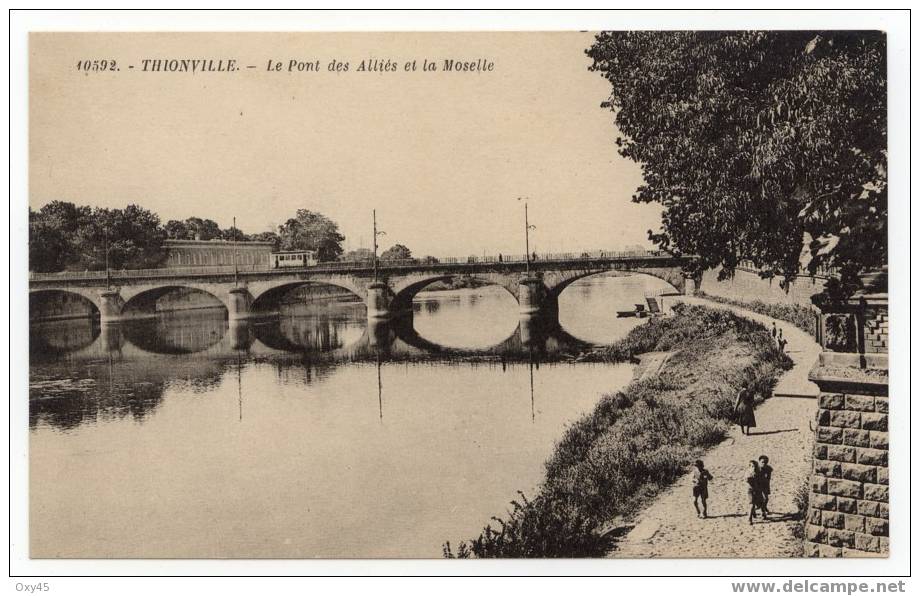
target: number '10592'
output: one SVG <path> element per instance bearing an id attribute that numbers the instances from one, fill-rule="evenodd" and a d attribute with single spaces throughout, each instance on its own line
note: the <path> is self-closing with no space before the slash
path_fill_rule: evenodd
<path id="1" fill-rule="evenodd" d="M 96 59 L 92 60 L 82 60 L 78 61 L 76 67 L 78 71 L 89 72 L 118 71 L 119 70 L 116 60 L 100 59 Z"/>

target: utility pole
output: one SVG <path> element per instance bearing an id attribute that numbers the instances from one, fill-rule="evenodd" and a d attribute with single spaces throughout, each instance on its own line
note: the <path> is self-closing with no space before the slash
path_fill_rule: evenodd
<path id="1" fill-rule="evenodd" d="M 108 226 L 104 226 L 105 250 L 105 261 L 106 279 L 107 289 L 111 289 L 111 277 L 110 273 L 109 252 L 109 233 Z"/>
<path id="2" fill-rule="evenodd" d="M 378 247 L 377 242 L 376 211 L 376 210 L 372 210 L 373 220 L 373 267 L 374 281 L 377 282 L 378 280 L 378 273 L 377 250 Z"/>
<path id="3" fill-rule="evenodd" d="M 237 287 L 239 285 L 238 262 L 236 249 L 234 248 L 231 253 L 232 254 L 234 269 L 234 283 Z M 237 228 L 236 227 L 236 218 L 237 217 L 233 216 L 232 230 L 232 234 L 235 236 Z"/>
<path id="4" fill-rule="evenodd" d="M 535 229 L 535 226 L 531 226 L 529 223 L 528 212 L 528 203 L 529 197 L 518 197 L 518 201 L 523 201 L 525 206 L 525 252 L 526 272 L 529 276 L 531 258 L 529 244 L 529 233 L 530 229 Z"/>
<path id="5" fill-rule="evenodd" d="M 376 210 L 373 210 L 373 262 L 374 282 L 378 282 L 378 245 L 377 240 L 378 236 L 387 234 L 386 232 L 377 230 L 376 217 Z"/>

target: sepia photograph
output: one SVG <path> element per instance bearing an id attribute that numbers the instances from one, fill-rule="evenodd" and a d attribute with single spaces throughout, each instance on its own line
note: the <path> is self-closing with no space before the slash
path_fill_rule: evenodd
<path id="1" fill-rule="evenodd" d="M 828 559 L 853 559 L 859 574 L 911 548 L 890 531 L 910 521 L 909 502 L 894 508 L 889 486 L 908 491 L 908 395 L 889 394 L 889 330 L 909 350 L 905 319 L 889 318 L 889 252 L 906 250 L 907 237 L 889 248 L 889 130 L 908 122 L 889 119 L 890 34 L 876 27 L 621 27 L 557 30 L 232 30 L 101 30 L 45 27 L 27 31 L 27 197 L 17 197 L 27 238 L 27 310 L 10 314 L 28 324 L 27 385 L 27 429 L 23 427 L 27 540 L 12 550 L 37 563 L 70 560 L 438 560 L 449 575 L 457 559 L 595 559 L 615 575 L 648 560 L 768 560 L 811 559 L 815 575 L 842 573 Z M 908 204 L 904 182 L 891 203 Z"/>

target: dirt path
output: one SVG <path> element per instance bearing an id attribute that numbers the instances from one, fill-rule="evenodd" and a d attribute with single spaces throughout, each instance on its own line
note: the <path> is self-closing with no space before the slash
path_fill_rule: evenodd
<path id="1" fill-rule="evenodd" d="M 687 473 L 634 519 L 635 524 L 609 556 L 618 558 L 751 557 L 788 557 L 800 555 L 801 540 L 794 537 L 796 506 L 793 498 L 810 473 L 813 436 L 808 424 L 815 419 L 816 399 L 804 397 L 779 397 L 781 386 L 785 394 L 806 395 L 813 390 L 806 374 L 817 358 L 819 348 L 807 335 L 785 322 L 775 321 L 789 341 L 788 353 L 794 362 L 794 368 L 783 375 L 773 396 L 756 409 L 757 426 L 748 437 L 735 426 L 726 440 L 706 453 L 703 460 L 715 479 L 709 483 L 709 519 L 698 519 L 693 508 L 691 474 Z M 766 522 L 758 518 L 752 526 L 748 524 L 747 513 L 749 509 L 746 481 L 748 461 L 767 454 L 774 469 L 769 507 L 771 515 Z M 718 308 L 726 308 L 770 326 L 774 320 L 742 309 L 693 298 L 686 301 Z"/>

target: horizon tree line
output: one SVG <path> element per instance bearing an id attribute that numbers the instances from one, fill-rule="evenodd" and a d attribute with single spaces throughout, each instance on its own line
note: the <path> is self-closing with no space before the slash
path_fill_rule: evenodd
<path id="1" fill-rule="evenodd" d="M 140 269 L 161 267 L 165 262 L 168 250 L 166 240 L 195 240 L 254 241 L 273 242 L 273 250 L 316 250 L 318 261 L 325 262 L 344 258 L 359 259 L 372 258 L 372 252 L 351 251 L 346 255 L 342 246 L 345 238 L 339 231 L 338 224 L 323 214 L 305 209 L 298 209 L 295 215 L 273 230 L 248 234 L 234 226 L 222 228 L 212 219 L 191 216 L 184 220 L 170 220 L 163 224 L 157 214 L 140 206 L 131 204 L 122 209 L 85 206 L 63 201 L 53 201 L 36 210 L 29 208 L 29 269 L 34 272 L 83 271 L 105 270 L 107 257 L 111 269 Z M 411 258 L 411 251 L 400 243 L 379 255 L 381 260 Z"/>

